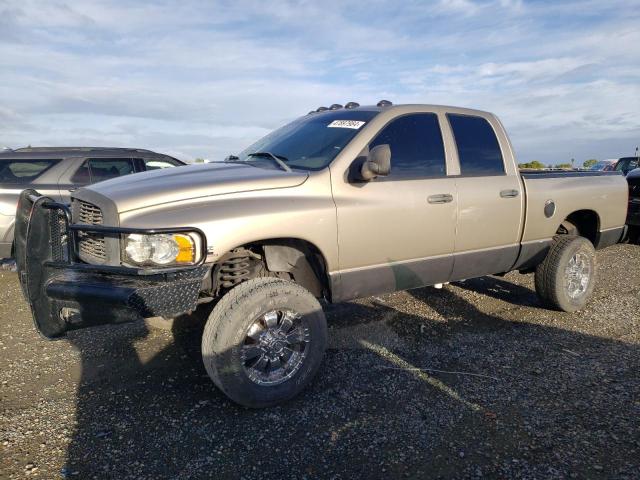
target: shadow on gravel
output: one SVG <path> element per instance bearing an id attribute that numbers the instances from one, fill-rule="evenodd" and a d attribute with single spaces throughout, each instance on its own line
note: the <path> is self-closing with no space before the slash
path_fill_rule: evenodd
<path id="1" fill-rule="evenodd" d="M 536 307 L 543 308 L 535 292 L 527 288 L 504 280 L 496 277 L 480 277 L 467 280 L 463 282 L 455 282 L 455 286 L 471 291 L 492 297 L 493 298 L 517 305 L 528 307 Z"/>
<path id="2" fill-rule="evenodd" d="M 206 374 L 200 358 L 200 338 L 207 311 L 179 319 L 174 326 L 174 341 L 145 362 L 140 361 L 137 344 L 150 334 L 142 324 L 105 328 L 100 336 L 88 330 L 73 333 L 69 339 L 82 354 L 82 377 L 77 398 L 77 430 L 68 450 L 68 461 L 63 474 L 71 478 L 407 478 L 496 478 L 571 478 L 603 477 L 632 478 L 637 474 L 640 455 L 639 348 L 625 343 L 579 334 L 560 328 L 566 315 L 557 313 L 558 329 L 484 313 L 448 288 L 438 291 L 426 288 L 410 292 L 447 320 L 403 313 L 385 304 L 347 303 L 326 309 L 332 335 L 344 335 L 360 324 L 353 348 L 329 350 L 318 377 L 302 395 L 285 405 L 266 410 L 249 410 L 234 405 L 216 390 Z M 464 283 L 463 288 L 510 301 L 519 296 L 521 304 L 537 306 L 530 290 L 492 278 Z M 391 342 L 368 333 L 383 328 Z"/>

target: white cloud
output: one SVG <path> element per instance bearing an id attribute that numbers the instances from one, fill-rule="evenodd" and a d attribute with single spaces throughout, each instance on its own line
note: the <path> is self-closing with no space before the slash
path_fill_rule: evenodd
<path id="1" fill-rule="evenodd" d="M 378 101 L 442 103 L 483 108 L 498 113 L 511 133 L 521 160 L 566 158 L 583 150 L 591 156 L 615 156 L 638 138 L 640 102 L 640 11 L 637 0 L 530 2 L 514 0 L 469 0 L 348 3 L 336 0 L 259 2 L 247 0 L 141 2 L 73 1 L 35 2 L 31 0 L 15 0 L 0 7 L 0 144 L 75 144 L 88 143 L 136 146 L 174 152 L 185 157 L 220 157 L 238 150 L 270 129 L 321 104 Z"/>
<path id="2" fill-rule="evenodd" d="M 439 13 L 451 13 L 456 14 L 471 15 L 475 14 L 479 10 L 480 6 L 476 3 L 470 0 L 439 0 L 438 5 L 435 11 Z"/>

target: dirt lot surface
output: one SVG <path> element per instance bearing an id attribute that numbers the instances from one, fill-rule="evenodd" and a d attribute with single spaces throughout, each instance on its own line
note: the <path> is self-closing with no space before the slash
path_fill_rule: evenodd
<path id="1" fill-rule="evenodd" d="M 640 474 L 640 246 L 619 245 L 599 253 L 599 280 L 592 303 L 582 312 L 567 314 L 541 309 L 533 290 L 533 276 L 486 277 L 436 289 L 428 288 L 328 307 L 330 346 L 318 377 L 300 397 L 281 407 L 252 411 L 231 404 L 210 382 L 199 358 L 200 324 L 195 318 L 181 319 L 172 332 L 148 328 L 142 323 L 75 331 L 60 341 L 48 342 L 37 336 L 14 273 L 0 271 L 0 478 L 354 478 L 637 478 Z"/>

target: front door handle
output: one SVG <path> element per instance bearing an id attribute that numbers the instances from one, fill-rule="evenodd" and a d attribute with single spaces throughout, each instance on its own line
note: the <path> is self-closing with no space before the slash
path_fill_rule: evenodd
<path id="1" fill-rule="evenodd" d="M 519 191 L 515 189 L 506 189 L 508 190 L 504 190 L 500 191 L 500 197 L 505 198 L 513 198 L 518 196 L 519 195 Z"/>
<path id="2" fill-rule="evenodd" d="M 450 194 L 435 194 L 437 195 L 432 195 L 428 197 L 428 203 L 433 204 L 442 204 L 449 203 L 453 201 L 453 196 Z"/>

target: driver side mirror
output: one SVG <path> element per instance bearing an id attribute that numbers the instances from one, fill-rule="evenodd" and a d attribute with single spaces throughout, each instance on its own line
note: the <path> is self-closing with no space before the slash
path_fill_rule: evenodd
<path id="1" fill-rule="evenodd" d="M 391 150 L 389 144 L 382 144 L 374 147 L 370 150 L 368 155 L 362 164 L 359 172 L 362 180 L 369 181 L 379 176 L 385 176 L 389 175 L 391 168 Z"/>

